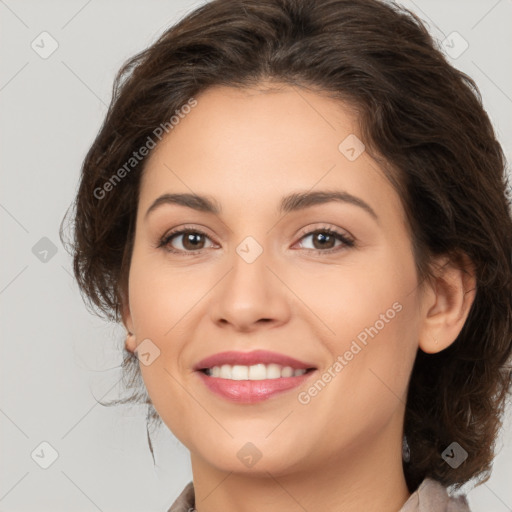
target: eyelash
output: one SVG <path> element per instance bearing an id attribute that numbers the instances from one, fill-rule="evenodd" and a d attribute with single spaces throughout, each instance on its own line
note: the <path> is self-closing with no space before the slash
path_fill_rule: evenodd
<path id="1" fill-rule="evenodd" d="M 305 249 L 314 254 L 329 254 L 337 252 L 341 249 L 353 247 L 355 244 L 354 240 L 350 239 L 345 235 L 329 227 L 322 227 L 308 232 L 301 236 L 300 240 L 309 236 L 321 233 L 327 234 L 334 237 L 344 245 L 325 250 L 317 249 Z M 195 255 L 200 253 L 203 249 L 199 249 L 195 251 L 190 251 L 176 250 L 169 245 L 173 238 L 186 233 L 192 233 L 201 235 L 210 238 L 205 232 L 195 228 L 194 229 L 186 227 L 178 230 L 172 231 L 164 236 L 158 243 L 156 247 L 171 253 L 181 255 Z"/>

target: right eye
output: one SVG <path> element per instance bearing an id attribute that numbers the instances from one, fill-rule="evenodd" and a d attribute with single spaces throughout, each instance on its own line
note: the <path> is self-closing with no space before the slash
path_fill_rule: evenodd
<path id="1" fill-rule="evenodd" d="M 204 238 L 211 239 L 203 232 L 196 229 L 181 229 L 179 230 L 173 231 L 165 235 L 159 242 L 158 247 L 170 252 L 182 254 L 185 253 L 194 254 L 204 248 Z M 178 244 L 182 246 L 177 248 L 172 244 L 176 240 L 180 240 L 181 237 L 181 243 Z"/>

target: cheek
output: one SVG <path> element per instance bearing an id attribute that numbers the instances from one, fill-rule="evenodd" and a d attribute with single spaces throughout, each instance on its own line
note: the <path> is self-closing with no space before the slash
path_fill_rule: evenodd
<path id="1" fill-rule="evenodd" d="M 389 251 L 363 265 L 351 268 L 339 268 L 339 271 L 329 273 L 328 286 L 320 287 L 317 279 L 310 282 L 309 305 L 313 311 L 319 311 L 324 324 L 329 327 L 330 333 L 324 334 L 323 339 L 329 351 L 333 366 L 338 359 L 338 365 L 331 367 L 331 372 L 337 376 L 327 385 L 329 398 L 318 400 L 318 408 L 340 401 L 340 407 L 334 414 L 345 418 L 349 410 L 364 422 L 365 411 L 371 410 L 384 416 L 399 405 L 401 398 L 405 401 L 405 393 L 418 345 L 419 328 L 417 278 L 413 258 L 405 250 L 402 257 Z"/>
<path id="2" fill-rule="evenodd" d="M 196 324 L 194 315 L 203 312 L 201 299 L 212 286 L 208 279 L 197 279 L 197 273 L 184 268 L 170 267 L 164 259 L 134 251 L 129 276 L 129 293 L 130 309 L 138 344 L 149 339 L 154 344 L 157 356 L 146 366 L 141 356 L 140 369 L 148 393 L 155 408 L 162 419 L 172 430 L 176 437 L 186 444 L 189 431 L 188 426 L 205 413 L 199 408 L 190 410 L 183 405 L 190 404 L 191 399 L 183 379 L 187 369 L 183 367 L 183 356 Z M 211 276 L 214 283 L 217 278 Z"/>
<path id="3" fill-rule="evenodd" d="M 315 319 L 311 314 L 311 321 L 320 326 L 319 334 L 329 345 L 330 351 L 338 353 L 347 349 L 350 341 L 358 337 L 364 344 L 365 340 L 382 337 L 382 333 L 391 331 L 401 325 L 400 330 L 404 328 L 403 323 L 414 322 L 418 320 L 414 314 L 417 297 L 417 278 L 413 257 L 406 251 L 397 254 L 390 248 L 383 248 L 377 251 L 349 259 L 344 263 L 314 268 L 294 269 L 286 275 L 288 281 L 306 306 L 303 313 L 310 315 L 306 310 L 316 314 Z M 392 337 L 390 344 L 398 337 Z M 408 313 L 400 312 L 403 308 Z"/>
<path id="4" fill-rule="evenodd" d="M 378 436 L 392 421 L 396 426 L 401 422 L 400 417 L 405 407 L 407 387 L 417 347 L 416 338 L 415 301 L 409 296 L 390 308 L 382 310 L 387 322 L 372 314 L 367 314 L 366 318 L 359 317 L 359 325 L 351 325 L 350 330 L 355 335 L 344 335 L 341 322 L 337 340 L 329 345 L 333 361 L 318 377 L 324 384 L 313 381 L 310 387 L 303 390 L 297 417 L 302 413 L 304 420 L 305 437 L 314 431 L 314 436 L 331 440 L 328 449 L 334 451 L 346 447 L 363 445 Z"/>
<path id="5" fill-rule="evenodd" d="M 204 293 L 204 286 L 192 272 L 188 278 L 186 269 L 168 265 L 164 258 L 153 255 L 138 254 L 134 252 L 130 269 L 129 284 L 129 301 L 135 329 L 139 336 L 161 339 L 171 336 L 180 331 L 180 324 L 189 310 L 196 304 Z"/>
<path id="6" fill-rule="evenodd" d="M 387 274 L 382 272 L 383 268 L 367 273 L 365 279 L 345 282 L 346 295 L 339 294 L 338 320 L 335 328 L 337 335 L 335 341 L 330 344 L 330 351 L 333 355 L 333 361 L 341 355 L 341 365 L 337 365 L 338 372 L 328 392 L 330 396 L 319 407 L 323 409 L 333 403 L 340 404 L 334 410 L 337 425 L 345 425 L 344 419 L 350 417 L 358 428 L 376 431 L 386 423 L 396 410 L 405 406 L 407 386 L 417 350 L 419 328 L 418 313 L 418 295 L 416 291 L 415 270 L 404 267 L 401 273 L 393 272 L 393 266 L 389 266 Z M 352 435 L 347 431 L 346 436 Z"/>

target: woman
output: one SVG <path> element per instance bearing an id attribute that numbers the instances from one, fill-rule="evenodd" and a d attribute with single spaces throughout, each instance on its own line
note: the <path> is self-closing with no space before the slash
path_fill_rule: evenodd
<path id="1" fill-rule="evenodd" d="M 107 117 L 83 164 L 74 223 L 74 274 L 91 305 L 127 328 L 124 369 L 135 389 L 132 401 L 147 393 L 149 418 L 163 422 L 190 451 L 193 478 L 169 511 L 296 510 L 390 511 L 469 510 L 466 498 L 447 493 L 471 479 L 488 479 L 511 377 L 509 364 L 512 347 L 512 221 L 506 191 L 505 158 L 472 79 L 448 65 L 419 19 L 409 12 L 376 0 L 254 0 L 242 1 L 214 0 L 188 15 L 120 69 Z"/>

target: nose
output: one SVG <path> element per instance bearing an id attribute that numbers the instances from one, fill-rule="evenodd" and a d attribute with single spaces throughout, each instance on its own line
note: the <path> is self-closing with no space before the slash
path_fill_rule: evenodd
<path id="1" fill-rule="evenodd" d="M 235 252 L 231 269 L 215 289 L 212 299 L 211 318 L 219 327 L 225 328 L 229 327 L 241 332 L 249 332 L 262 328 L 271 328 L 286 323 L 290 317 L 289 291 L 283 282 L 278 276 L 279 270 L 269 268 L 267 255 L 265 250 L 255 261 L 249 262 Z"/>

